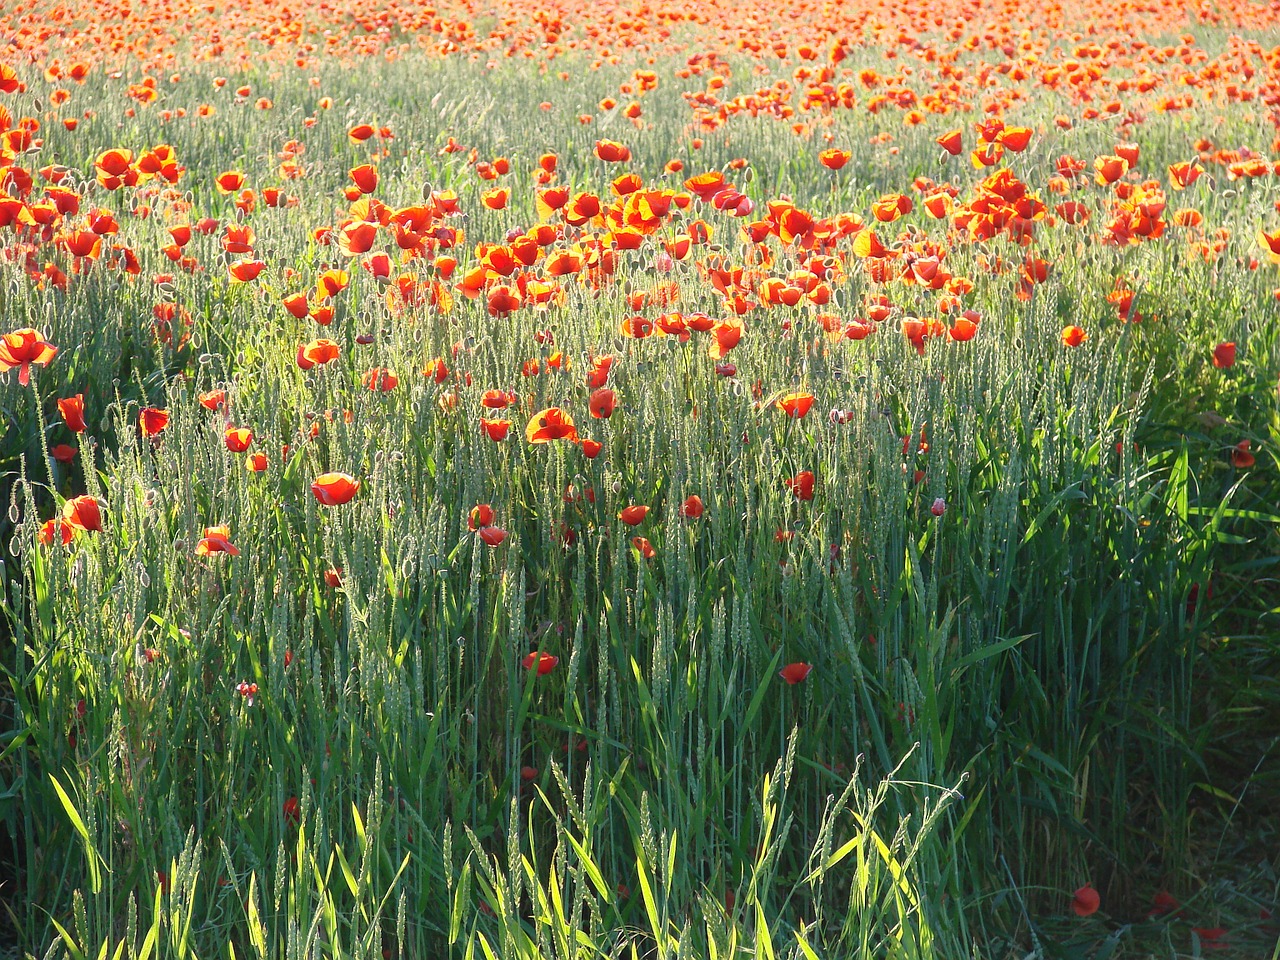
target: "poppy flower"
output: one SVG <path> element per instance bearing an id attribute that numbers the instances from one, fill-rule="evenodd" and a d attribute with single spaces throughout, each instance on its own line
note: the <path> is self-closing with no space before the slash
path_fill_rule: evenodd
<path id="1" fill-rule="evenodd" d="M 778 401 L 778 405 L 789 418 L 798 419 L 805 417 L 810 410 L 815 399 L 813 395 L 806 392 L 796 392 L 784 396 Z"/>
<path id="2" fill-rule="evenodd" d="M 705 509 L 702 499 L 697 495 L 690 495 L 684 502 L 681 508 L 682 515 L 691 519 L 699 519 L 703 514 Z"/>
<path id="3" fill-rule="evenodd" d="M 300 804 L 299 799 L 295 796 L 291 796 L 284 801 L 282 808 L 282 813 L 286 822 L 296 826 L 300 820 Z"/>
<path id="4" fill-rule="evenodd" d="M 641 536 L 632 537 L 631 544 L 638 551 L 643 559 L 653 559 L 656 555 L 656 551 L 648 539 Z"/>
<path id="5" fill-rule="evenodd" d="M 478 535 L 482 541 L 493 548 L 499 545 L 507 538 L 507 530 L 492 526 L 487 526 L 478 531 Z"/>
<path id="6" fill-rule="evenodd" d="M 65 464 L 73 461 L 77 452 L 77 448 L 71 445 L 63 443 L 55 445 L 50 448 L 50 454 L 54 460 Z"/>
<path id="7" fill-rule="evenodd" d="M 813 471 L 805 470 L 790 478 L 784 479 L 784 484 L 798 500 L 809 501 L 813 500 L 816 479 Z"/>
<path id="8" fill-rule="evenodd" d="M 940 517 L 946 512 L 946 503 L 944 498 L 938 496 L 934 501 L 930 509 L 933 516 Z"/>
<path id="9" fill-rule="evenodd" d="M 223 390 L 214 390 L 199 394 L 197 398 L 199 403 L 208 410 L 216 411 L 225 406 L 226 398 L 226 392 Z"/>
<path id="10" fill-rule="evenodd" d="M 229 195 L 242 189 L 246 180 L 245 174 L 235 171 L 226 171 L 215 176 L 215 184 L 219 192 L 224 195 Z"/>
<path id="11" fill-rule="evenodd" d="M 598 441 L 589 438 L 585 438 L 580 441 L 583 454 L 590 460 L 594 460 L 603 449 L 603 445 Z"/>
<path id="12" fill-rule="evenodd" d="M 1214 347 L 1212 353 L 1212 358 L 1213 366 L 1220 369 L 1227 369 L 1234 365 L 1236 358 L 1236 344 L 1233 342 L 1223 342 Z"/>
<path id="13" fill-rule="evenodd" d="M 300 346 L 297 353 L 296 360 L 298 367 L 303 370 L 308 370 L 318 365 L 323 365 L 338 359 L 341 350 L 335 341 L 321 338 Z"/>
<path id="14" fill-rule="evenodd" d="M 325 583 L 329 588 L 336 589 L 342 585 L 344 569 L 340 567 L 334 568 L 330 567 L 324 571 L 323 578 Z"/>
<path id="15" fill-rule="evenodd" d="M 620 143 L 609 140 L 597 140 L 595 148 L 596 157 L 605 162 L 628 162 L 631 158 L 631 153 L 628 147 Z"/>
<path id="16" fill-rule="evenodd" d="M 247 450 L 253 438 L 250 428 L 228 426 L 225 431 L 224 438 L 225 444 L 228 450 L 233 453 L 241 453 Z"/>
<path id="17" fill-rule="evenodd" d="M 1230 456 L 1232 464 L 1236 469 L 1247 469 L 1253 467 L 1256 461 L 1254 456 L 1250 451 L 1250 441 L 1246 439 L 1241 441 L 1232 448 Z"/>
<path id="18" fill-rule="evenodd" d="M 1081 327 L 1074 325 L 1069 325 L 1062 330 L 1061 335 L 1061 340 L 1065 346 L 1074 348 L 1082 344 L 1087 338 L 1087 334 Z"/>
<path id="19" fill-rule="evenodd" d="M 526 426 L 526 438 L 529 443 L 539 444 L 561 439 L 566 439 L 575 442 L 579 439 L 572 418 L 558 407 L 549 407 L 533 415 Z"/>
<path id="20" fill-rule="evenodd" d="M 260 473 L 265 471 L 268 466 L 267 456 L 261 452 L 257 452 L 249 455 L 246 459 L 246 469 L 252 472 Z"/>
<path id="21" fill-rule="evenodd" d="M 320 503 L 327 506 L 341 505 L 350 501 L 356 494 L 362 482 L 344 473 L 338 472 L 330 472 L 320 476 L 312 483 L 311 488 L 313 494 Z"/>
<path id="22" fill-rule="evenodd" d="M 0 370 L 6 371 L 15 367 L 19 368 L 19 383 L 25 387 L 30 383 L 30 366 L 34 363 L 46 367 L 58 351 L 57 347 L 42 340 L 38 332 L 31 328 L 24 328 L 0 336 Z"/>
<path id="23" fill-rule="evenodd" d="M 309 309 L 307 294 L 304 292 L 296 292 L 283 298 L 282 303 L 286 310 L 297 319 L 303 319 L 308 315 Z"/>
<path id="24" fill-rule="evenodd" d="M 1176 916 L 1180 909 L 1180 902 L 1167 891 L 1161 890 L 1153 898 L 1152 904 L 1147 914 L 1148 918 L 1172 914 Z"/>
<path id="25" fill-rule="evenodd" d="M 824 166 L 834 171 L 839 170 L 845 166 L 851 158 L 852 154 L 848 151 L 833 148 L 820 151 L 818 159 L 820 163 Z"/>
<path id="26" fill-rule="evenodd" d="M 143 434 L 148 437 L 154 437 L 167 428 L 169 421 L 169 415 L 167 411 L 154 408 L 144 408 L 139 415 L 139 421 Z"/>
<path id="27" fill-rule="evenodd" d="M 521 780 L 527 783 L 537 779 L 539 772 L 536 767 L 526 765 L 521 767 L 520 772 Z"/>
<path id="28" fill-rule="evenodd" d="M 559 657 L 535 651 L 525 656 L 522 660 L 522 665 L 525 670 L 536 669 L 537 675 L 542 676 L 551 672 L 559 664 Z"/>
<path id="29" fill-rule="evenodd" d="M 1087 884 L 1074 891 L 1072 902 L 1072 909 L 1079 917 L 1087 917 L 1098 911 L 1100 904 L 1100 897 L 1097 891 Z"/>
<path id="30" fill-rule="evenodd" d="M 812 665 L 804 662 L 796 662 L 784 666 L 779 672 L 779 676 L 789 685 L 795 685 L 804 681 L 808 676 L 812 669 Z"/>
<path id="31" fill-rule="evenodd" d="M 511 421 L 503 419 L 497 419 L 481 418 L 480 421 L 482 428 L 489 439 L 495 442 L 500 442 L 505 439 L 511 426 Z"/>
<path id="32" fill-rule="evenodd" d="M 60 539 L 64 546 L 68 545 L 74 537 L 74 528 L 69 524 L 61 519 L 51 519 L 42 524 L 37 538 L 41 544 L 47 546 L 51 545 L 56 537 Z"/>
<path id="33" fill-rule="evenodd" d="M 598 419 L 606 419 L 610 417 L 616 408 L 616 396 L 613 390 L 606 388 L 602 388 L 594 391 L 591 395 L 589 401 L 589 410 L 592 417 Z"/>
<path id="34" fill-rule="evenodd" d="M 960 154 L 963 148 L 962 139 L 962 130 L 957 129 L 948 132 L 938 137 L 935 142 L 939 144 L 946 152 L 952 156 L 956 156 Z"/>
<path id="35" fill-rule="evenodd" d="M 471 509 L 468 516 L 468 528 L 473 532 L 482 529 L 491 525 L 495 518 L 495 512 L 491 506 L 487 504 L 478 504 Z"/>
<path id="36" fill-rule="evenodd" d="M 57 403 L 61 415 L 68 428 L 74 432 L 79 433 L 86 430 L 86 423 L 84 419 L 84 399 L 83 394 L 78 394 L 73 397 L 67 398 L 58 398 Z"/>
<path id="37" fill-rule="evenodd" d="M 204 528 L 204 534 L 202 538 L 197 544 L 195 551 L 197 556 L 207 556 L 216 553 L 226 553 L 231 556 L 239 556 L 240 550 L 229 541 L 229 527 L 225 525 Z"/>
<path id="38" fill-rule="evenodd" d="M 366 372 L 362 379 L 362 384 L 371 391 L 378 392 L 388 392 L 394 389 L 398 384 L 398 377 L 392 370 L 381 367 L 375 367 Z"/>
<path id="39" fill-rule="evenodd" d="M 73 529 L 88 532 L 102 532 L 102 501 L 87 495 L 82 495 L 66 501 L 63 506 L 62 517 L 63 524 Z"/>
<path id="40" fill-rule="evenodd" d="M 371 194 L 376 190 L 378 182 L 378 174 L 376 168 L 371 164 L 365 164 L 352 168 L 349 172 L 349 178 L 362 194 Z"/>
<path id="41" fill-rule="evenodd" d="M 624 523 L 630 526 L 636 526 L 643 522 L 651 508 L 646 505 L 629 505 L 619 512 L 619 519 Z"/>

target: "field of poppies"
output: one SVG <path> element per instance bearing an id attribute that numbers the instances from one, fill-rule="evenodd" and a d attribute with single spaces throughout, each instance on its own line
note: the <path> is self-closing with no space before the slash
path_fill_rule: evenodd
<path id="1" fill-rule="evenodd" d="M 0 781 L 0 951 L 46 958 L 462 958 L 466 960 L 962 958 L 1280 957 L 1280 208 L 1280 4 L 973 0 L 687 4 L 487 0 L 17 1 L 0 13 Z"/>

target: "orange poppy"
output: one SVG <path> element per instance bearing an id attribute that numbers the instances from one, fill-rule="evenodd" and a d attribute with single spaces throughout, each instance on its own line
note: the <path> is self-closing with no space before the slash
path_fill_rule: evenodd
<path id="1" fill-rule="evenodd" d="M 632 537 L 631 544 L 640 554 L 645 560 L 652 559 L 656 556 L 656 551 L 647 538 L 640 536 Z"/>
<path id="2" fill-rule="evenodd" d="M 30 383 L 30 368 L 33 363 L 46 367 L 58 351 L 57 347 L 42 340 L 38 332 L 31 328 L 24 328 L 0 336 L 0 370 L 6 371 L 15 367 L 19 368 L 18 382 L 25 387 Z"/>
<path id="3" fill-rule="evenodd" d="M 529 443 L 538 444 L 564 439 L 576 442 L 578 437 L 572 418 L 558 407 L 550 407 L 533 414 L 526 427 L 526 438 Z"/>
<path id="4" fill-rule="evenodd" d="M 818 159 L 820 163 L 824 166 L 834 171 L 839 170 L 845 166 L 853 155 L 848 151 L 832 148 L 820 151 Z"/>
<path id="5" fill-rule="evenodd" d="M 360 481 L 344 473 L 338 472 L 329 472 L 318 477 L 311 485 L 312 493 L 321 504 L 328 506 L 341 505 L 350 501 L 355 495 L 361 485 Z"/>
<path id="6" fill-rule="evenodd" d="M 525 656 L 522 660 L 522 665 L 525 670 L 536 669 L 537 675 L 543 676 L 555 669 L 559 662 L 559 657 L 535 651 Z"/>
<path id="7" fill-rule="evenodd" d="M 699 519 L 703 514 L 705 509 L 702 499 L 697 495 L 690 495 L 683 503 L 681 509 L 682 515 L 691 519 Z"/>
<path id="8" fill-rule="evenodd" d="M 1084 329 L 1076 325 L 1069 325 L 1062 330 L 1061 335 L 1061 340 L 1065 346 L 1074 348 L 1082 344 L 1087 338 L 1087 334 Z"/>
<path id="9" fill-rule="evenodd" d="M 809 501 L 813 499 L 816 480 L 814 473 L 805 469 L 793 477 L 784 479 L 783 483 L 798 500 Z"/>
<path id="10" fill-rule="evenodd" d="M 215 411 L 225 406 L 226 398 L 226 392 L 223 390 L 214 390 L 199 394 L 197 398 L 199 403 L 207 409 Z"/>
<path id="11" fill-rule="evenodd" d="M 935 142 L 939 144 L 947 153 L 953 156 L 959 155 L 963 149 L 962 140 L 962 132 L 959 128 L 948 132 L 938 137 Z"/>

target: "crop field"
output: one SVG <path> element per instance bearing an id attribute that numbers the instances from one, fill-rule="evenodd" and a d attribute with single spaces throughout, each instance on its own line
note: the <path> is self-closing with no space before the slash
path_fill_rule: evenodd
<path id="1" fill-rule="evenodd" d="M 1280 958 L 1280 4 L 970 0 L 838 2 L 291 0 L 4 0 L 0 29 L 0 955 L 75 960 L 378 958 L 698 960 Z"/>

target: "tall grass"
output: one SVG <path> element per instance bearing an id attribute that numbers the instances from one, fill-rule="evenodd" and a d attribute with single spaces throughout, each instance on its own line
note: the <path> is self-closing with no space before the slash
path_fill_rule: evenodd
<path id="1" fill-rule="evenodd" d="M 835 113 L 829 130 L 856 158 L 835 176 L 775 120 L 734 119 L 692 152 L 679 92 L 665 84 L 646 101 L 642 129 L 608 113 L 585 125 L 609 69 L 559 79 L 468 64 L 403 62 L 302 77 L 244 72 L 277 106 L 257 112 L 194 65 L 163 102 L 122 119 L 123 96 L 109 85 L 83 95 L 97 116 L 45 145 L 95 205 L 114 210 L 143 270 L 131 280 L 98 261 L 62 293 L 6 263 L 0 310 L 10 327 L 38 327 L 61 353 L 26 386 L 2 384 L 10 509 L 3 524 L 8 734 L 0 747 L 0 814 L 19 872 L 7 912 L 25 950 L 45 956 L 767 957 L 960 956 L 1014 935 L 1036 937 L 1087 880 L 1123 911 L 1140 911 L 1130 879 L 1188 861 L 1198 796 L 1239 789 L 1216 781 L 1211 735 L 1225 715 L 1206 699 L 1205 671 L 1256 670 L 1273 661 L 1277 411 L 1274 272 L 1243 270 L 1274 187 L 1201 181 L 1184 198 L 1233 234 L 1217 262 L 1196 261 L 1180 238 L 1114 249 L 1067 225 L 1040 232 L 1033 248 L 1054 270 L 1025 302 L 979 258 L 1025 255 L 1009 241 L 951 246 L 948 267 L 973 279 L 981 332 L 970 342 L 931 341 L 921 357 L 890 323 L 862 342 L 826 339 L 804 306 L 752 313 L 730 377 L 716 375 L 702 339 L 619 337 L 629 295 L 676 281 L 681 311 L 724 312 L 695 260 L 662 267 L 647 244 L 601 290 L 569 282 L 564 302 L 495 319 L 478 299 L 390 312 L 384 287 L 353 263 L 331 327 L 292 318 L 279 301 L 343 259 L 310 236 L 348 205 L 336 191 L 370 149 L 347 140 L 351 124 L 375 119 L 395 130 L 376 195 L 395 207 L 453 188 L 467 213 L 459 276 L 477 243 L 535 223 L 533 169 L 542 150 L 560 154 L 560 182 L 604 193 L 613 174 L 591 155 L 597 137 L 627 139 L 646 183 L 671 184 L 744 155 L 752 173 L 726 171 L 759 205 L 783 192 L 819 215 L 859 209 L 926 172 L 970 190 L 984 172 L 936 165 L 936 123 L 896 130 L 896 155 L 867 143 L 884 118 L 861 111 Z M 238 168 L 256 189 L 273 184 L 281 144 L 304 140 L 307 179 L 279 184 L 299 203 L 250 215 L 267 268 L 256 284 L 230 285 L 216 235 L 192 240 L 202 271 L 182 273 L 160 252 L 175 221 L 237 217 L 212 178 Z M 108 147 L 163 143 L 176 147 L 189 214 L 156 197 L 146 220 L 92 182 L 92 158 Z M 1045 131 L 1010 165 L 1039 191 L 1060 154 L 1109 152 L 1107 130 Z M 39 525 L 81 492 L 106 501 L 106 528 L 63 547 L 38 544 Z M 512 162 L 510 207 L 484 210 L 465 154 L 440 154 L 446 136 Z M 519 433 L 534 410 L 561 405 L 604 449 L 594 461 L 566 442 L 529 446 Z M 1194 124 L 1169 118 L 1136 133 L 1151 177 L 1189 152 Z M 606 421 L 588 417 L 583 377 L 600 354 L 613 354 L 618 410 Z M 83 391 L 90 425 L 70 466 L 49 456 L 68 436 L 53 401 Z M 475 426 L 484 390 L 516 392 L 511 437 L 494 444 Z M 308 486 L 329 470 L 363 481 L 351 503 L 322 507 Z M 166 345 L 152 330 L 158 301 L 190 311 L 189 341 Z M 223 443 L 227 423 L 249 427 L 269 467 L 253 473 Z M 1277 698 L 1243 685 L 1231 701 L 1251 737 Z M 852 318 L 872 288 L 853 259 L 831 310 Z M 737 220 L 698 206 L 715 231 L 709 252 L 742 259 Z M 468 510 L 489 502 L 508 538 L 492 548 L 467 529 Z M 1106 295 L 1127 275 L 1147 320 L 1120 324 Z M 340 344 L 336 363 L 300 371 L 296 347 L 321 335 Z M 768 401 L 802 387 L 816 396 L 810 416 L 790 420 Z M 195 556 L 204 528 L 222 524 L 240 555 Z M 893 293 L 904 313 L 929 316 L 933 295 L 909 287 Z M 145 406 L 169 411 L 166 431 L 146 439 L 136 425 Z M 782 482 L 806 469 L 817 475 L 815 498 L 799 501 Z M 1257 468 L 1234 471 L 1225 452 L 1253 437 Z M 1213 344 L 1240 344 L 1232 371 L 1207 365 Z M 361 385 L 373 366 L 400 375 L 387 394 Z M 521 666 L 532 650 L 560 658 L 545 676 Z M 653 508 L 636 530 L 617 519 L 629 503 Z M 226 413 L 203 409 L 198 394 L 226 388 Z M 803 684 L 778 678 L 793 661 L 814 665 Z M 1059 339 L 1067 322 L 1090 331 L 1075 350 Z M 1027 123 L 1044 125 L 1052 99 L 1027 107 Z M 796 265 L 795 251 L 776 247 L 776 276 Z M 421 371 L 439 357 L 452 372 L 439 384 Z M 696 521 L 679 509 L 695 493 L 706 506 Z M 157 111 L 180 103 L 189 117 L 162 123 Z M 661 172 L 671 155 L 685 156 L 684 175 Z M 630 541 L 639 533 L 657 552 L 647 561 Z M 1221 137 L 1251 129 L 1232 112 Z M 944 238 L 918 209 L 907 222 Z"/>

